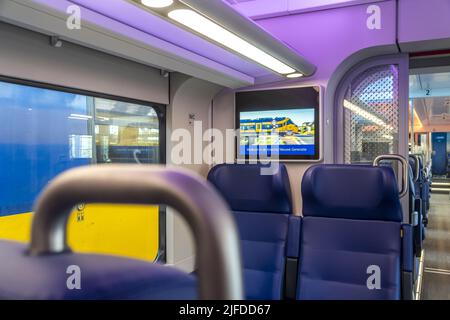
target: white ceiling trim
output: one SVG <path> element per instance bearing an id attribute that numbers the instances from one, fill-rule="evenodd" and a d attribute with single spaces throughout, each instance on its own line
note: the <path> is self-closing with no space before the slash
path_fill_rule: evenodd
<path id="1" fill-rule="evenodd" d="M 102 27 L 89 21 L 83 21 L 83 26 L 81 30 L 69 30 L 66 26 L 67 15 L 63 12 L 29 0 L 0 0 L 0 20 L 9 23 L 48 35 L 57 35 L 65 40 L 94 49 L 147 65 L 167 70 L 176 71 L 230 88 L 236 88 L 254 84 L 254 78 L 177 46 L 127 26 L 96 13 L 89 12 L 96 17 L 96 21 L 107 21 L 109 26 L 114 25 L 119 32 L 115 32 Z M 65 0 L 61 0 L 62 8 L 67 8 L 71 3 Z"/>

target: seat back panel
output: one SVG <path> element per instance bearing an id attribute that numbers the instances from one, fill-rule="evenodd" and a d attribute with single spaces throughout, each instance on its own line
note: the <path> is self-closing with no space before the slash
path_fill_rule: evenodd
<path id="1" fill-rule="evenodd" d="M 401 246 L 400 233 L 401 225 L 396 222 L 372 221 L 309 217 L 305 217 L 303 221 L 301 240 L 301 256 L 299 270 L 299 283 L 297 295 L 298 299 L 400 299 L 400 264 Z M 368 273 L 369 266 L 377 266 L 381 269 L 380 280 L 381 288 L 370 290 L 367 285 L 367 280 L 372 273 Z"/>
<path id="2" fill-rule="evenodd" d="M 298 271 L 299 282 L 297 288 L 297 299 L 361 299 L 366 300 L 389 299 L 396 300 L 402 298 L 402 240 L 401 236 L 403 219 L 396 178 L 392 168 L 348 165 L 318 165 L 309 168 L 304 175 L 302 183 L 303 207 L 303 218 L 300 239 L 300 261 Z"/>
<path id="3" fill-rule="evenodd" d="M 208 173 L 208 179 L 223 196 L 234 213 L 235 221 L 239 231 L 244 272 L 244 282 L 247 299 L 255 300 L 264 299 L 281 299 L 283 295 L 283 286 L 286 264 L 286 256 L 288 248 L 289 230 L 298 232 L 299 224 L 297 220 L 297 228 L 289 226 L 292 209 L 291 192 L 289 179 L 286 167 L 280 163 L 279 170 L 272 175 L 264 175 L 264 166 L 249 164 L 223 164 L 215 167 Z M 293 253 L 298 252 L 298 245 L 291 243 L 289 248 Z"/>

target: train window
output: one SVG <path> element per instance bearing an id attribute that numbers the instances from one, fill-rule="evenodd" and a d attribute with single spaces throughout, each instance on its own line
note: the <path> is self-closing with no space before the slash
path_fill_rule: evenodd
<path id="1" fill-rule="evenodd" d="M 342 102 L 342 106 L 344 109 L 344 157 L 345 163 L 363 163 L 372 162 L 378 155 L 387 154 L 398 153 L 399 137 L 399 95 L 398 66 L 394 65 L 383 65 L 370 68 L 358 76 L 349 84 Z"/>
<path id="2" fill-rule="evenodd" d="M 160 127 L 163 123 L 163 107 L 156 104 L 136 103 L 96 96 L 88 93 L 37 85 L 25 82 L 12 82 L 8 80 L 0 82 L 0 165 L 2 169 L 0 173 L 1 188 L 0 193 L 0 238 L 23 241 L 28 241 L 32 216 L 32 205 L 38 195 L 48 182 L 60 173 L 71 168 L 98 163 L 132 163 L 149 164 L 162 162 L 161 153 L 161 134 L 165 133 Z M 69 222 L 69 244 L 78 251 L 121 255 L 154 261 L 162 251 L 160 238 L 161 210 L 157 207 L 98 205 L 81 205 L 77 207 Z"/>

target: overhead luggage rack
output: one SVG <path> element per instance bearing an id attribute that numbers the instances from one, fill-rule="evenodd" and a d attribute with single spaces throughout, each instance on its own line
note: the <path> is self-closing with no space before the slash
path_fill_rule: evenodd
<path id="1" fill-rule="evenodd" d="M 166 169 L 161 167 L 132 165 L 103 165 L 95 167 L 84 167 L 68 171 L 58 177 L 43 191 L 36 204 L 30 245 L 25 256 L 25 246 L 16 243 L 0 241 L 0 251 L 5 259 L 0 266 L 0 299 L 50 299 L 54 300 L 73 299 L 196 299 L 242 299 L 243 295 L 241 272 L 241 265 L 236 228 L 230 214 L 227 206 L 218 194 L 204 181 L 184 170 Z M 169 267 L 130 259 L 100 255 L 74 254 L 67 245 L 66 226 L 67 220 L 72 208 L 79 203 L 165 204 L 172 207 L 183 216 L 193 231 L 197 250 L 198 276 L 198 286 L 193 276 Z M 82 285 L 79 291 L 66 288 L 66 269 L 70 266 L 76 266 L 82 269 Z"/>

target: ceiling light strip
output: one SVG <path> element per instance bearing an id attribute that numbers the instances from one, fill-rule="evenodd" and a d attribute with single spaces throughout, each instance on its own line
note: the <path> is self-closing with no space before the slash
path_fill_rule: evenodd
<path id="1" fill-rule="evenodd" d="M 393 130 L 393 127 L 389 125 L 384 121 L 382 119 L 371 113 L 354 104 L 347 100 L 344 100 L 343 105 L 343 106 L 359 116 L 377 125 L 384 127 L 389 130 Z"/>
<path id="2" fill-rule="evenodd" d="M 252 21 L 236 12 L 231 7 L 219 0 L 198 1 L 194 0 L 131 0 L 135 3 L 143 4 L 153 12 L 194 32 L 209 40 L 216 42 L 222 46 L 239 54 L 277 73 L 290 78 L 296 78 L 311 74 L 315 71 L 315 67 L 307 62 L 295 52 L 263 30 Z"/>

